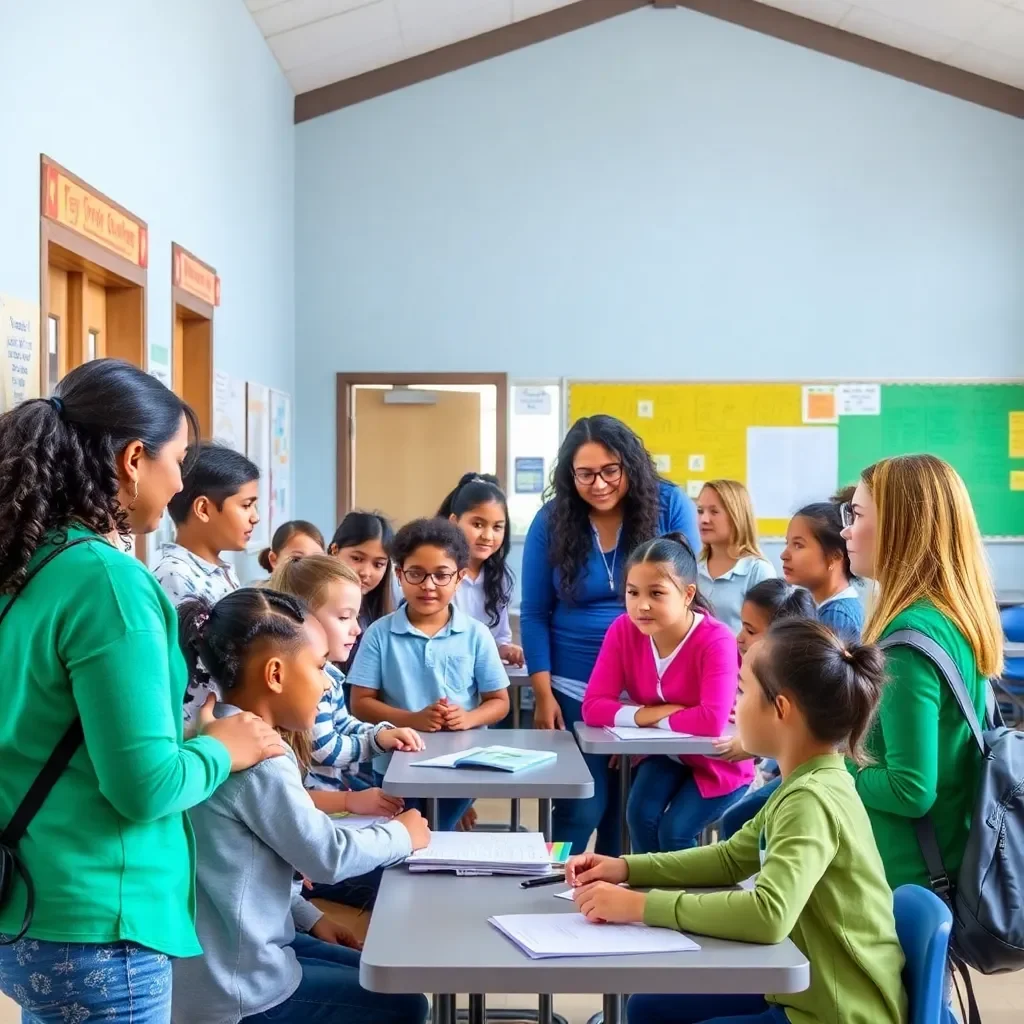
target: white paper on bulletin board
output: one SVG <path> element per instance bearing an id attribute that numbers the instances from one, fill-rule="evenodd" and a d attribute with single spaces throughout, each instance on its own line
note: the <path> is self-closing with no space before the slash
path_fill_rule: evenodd
<path id="1" fill-rule="evenodd" d="M 255 528 L 249 543 L 249 550 L 260 550 L 270 545 L 270 493 L 271 445 L 270 389 L 263 385 L 249 382 L 246 386 L 246 454 L 256 465 L 260 472 L 258 506 L 260 521 Z"/>
<path id="2" fill-rule="evenodd" d="M 38 304 L 0 294 L 0 372 L 2 376 L 0 383 L 0 413 L 9 410 L 24 400 L 40 397 L 40 368 L 39 359 L 40 329 Z"/>
<path id="3" fill-rule="evenodd" d="M 804 504 L 826 500 L 834 493 L 838 476 L 838 428 L 826 426 L 814 427 L 747 427 L 747 486 L 759 518 L 787 519 Z"/>
<path id="4" fill-rule="evenodd" d="M 291 466 L 292 423 L 291 418 L 291 400 L 287 393 L 270 390 L 270 427 L 271 431 L 269 529 L 272 535 L 277 528 L 292 518 Z"/>
<path id="5" fill-rule="evenodd" d="M 246 383 L 219 371 L 215 371 L 214 377 L 213 424 L 213 440 L 242 453 L 246 453 Z"/>

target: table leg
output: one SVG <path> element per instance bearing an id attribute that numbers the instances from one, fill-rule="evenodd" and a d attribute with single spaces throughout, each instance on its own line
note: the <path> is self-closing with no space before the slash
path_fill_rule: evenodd
<path id="1" fill-rule="evenodd" d="M 540 799 L 538 802 L 538 807 L 539 829 L 542 833 L 546 842 L 552 842 L 552 801 L 549 799 Z"/>
<path id="2" fill-rule="evenodd" d="M 439 798 L 427 798 L 425 804 L 425 815 L 428 827 L 432 830 L 436 830 L 438 826 L 439 816 Z"/>
<path id="3" fill-rule="evenodd" d="M 554 1019 L 553 1008 L 553 996 L 549 994 L 540 994 L 538 997 L 538 1015 L 537 1013 L 538 1024 L 552 1024 Z"/>
<path id="4" fill-rule="evenodd" d="M 627 810 L 630 792 L 631 780 L 631 765 L 630 758 L 626 755 L 620 755 L 619 762 L 619 803 L 620 825 L 620 855 L 627 855 L 630 851 L 631 846 L 627 816 Z"/>
<path id="5" fill-rule="evenodd" d="M 485 1024 L 486 1016 L 485 995 L 481 994 L 469 994 L 468 1024 Z"/>
<path id="6" fill-rule="evenodd" d="M 456 1024 L 456 996 L 452 994 L 435 994 L 433 998 L 433 1005 L 432 1020 L 433 1024 Z"/>
<path id="7" fill-rule="evenodd" d="M 624 997 L 620 995 L 605 994 L 603 997 L 603 1024 L 624 1024 L 625 1020 L 624 1006 L 625 1002 Z"/>
<path id="8" fill-rule="evenodd" d="M 512 729 L 519 729 L 521 721 L 521 687 L 513 685 L 511 694 L 512 712 Z M 516 834 L 519 830 L 521 821 L 521 810 L 519 798 L 512 798 L 511 803 L 510 831 Z"/>

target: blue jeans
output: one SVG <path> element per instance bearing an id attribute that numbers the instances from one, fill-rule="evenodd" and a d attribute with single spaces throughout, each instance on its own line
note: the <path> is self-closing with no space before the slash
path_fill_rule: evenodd
<path id="1" fill-rule="evenodd" d="M 87 1021 L 102 1021 L 114 1024 L 169 1024 L 171 1007 L 171 962 L 169 957 L 131 943 L 117 942 L 108 945 L 50 942 L 25 938 L 12 945 L 0 946 L 0 989 L 22 1008 L 22 1024 L 76 1024 Z"/>
<path id="2" fill-rule="evenodd" d="M 762 996 L 728 994 L 724 995 L 636 995 L 629 997 L 627 1005 L 627 1024 L 788 1024 L 788 1019 L 780 1006 L 769 1005 Z"/>
<path id="3" fill-rule="evenodd" d="M 768 782 L 758 789 L 750 793 L 734 804 L 722 815 L 720 833 L 723 840 L 729 838 L 741 828 L 759 812 L 782 782 L 781 777 Z"/>
<path id="4" fill-rule="evenodd" d="M 585 852 L 592 834 L 597 830 L 596 853 L 615 857 L 621 854 L 621 830 L 617 790 L 617 774 L 609 766 L 610 758 L 606 756 L 583 754 L 583 758 L 594 780 L 594 796 L 588 799 L 554 800 L 552 814 L 552 837 L 555 842 L 571 842 L 571 853 L 578 854 Z M 554 695 L 562 712 L 566 729 L 572 732 L 575 723 L 582 720 L 582 703 L 555 690 Z"/>
<path id="5" fill-rule="evenodd" d="M 463 816 L 473 805 L 474 801 L 470 799 L 440 799 L 439 804 L 439 819 L 435 826 L 437 831 L 453 831 Z M 406 810 L 415 809 L 426 815 L 427 800 L 420 798 L 404 798 L 404 805 Z M 380 788 L 384 776 L 375 771 L 374 776 L 376 786 Z"/>
<path id="6" fill-rule="evenodd" d="M 276 1022 L 280 1024 L 423 1024 L 428 1010 L 427 999 L 421 994 L 396 994 L 374 993 L 362 988 L 359 982 L 359 952 L 345 947 L 324 942 L 305 934 L 298 933 L 292 945 L 302 969 L 302 978 L 298 988 L 288 999 L 267 1011 L 242 1018 L 242 1022 Z"/>
<path id="7" fill-rule="evenodd" d="M 724 796 L 707 798 L 702 797 L 690 768 L 672 757 L 657 754 L 642 761 L 636 772 L 627 809 L 627 818 L 633 852 L 641 854 L 676 851 L 696 846 L 704 829 L 719 819 L 724 811 L 743 796 L 745 785 Z"/>
<path id="8" fill-rule="evenodd" d="M 324 883 L 314 884 L 311 890 L 303 890 L 306 899 L 322 899 L 352 907 L 365 912 L 373 909 L 383 876 L 384 867 L 379 867 L 365 874 L 334 883 Z"/>

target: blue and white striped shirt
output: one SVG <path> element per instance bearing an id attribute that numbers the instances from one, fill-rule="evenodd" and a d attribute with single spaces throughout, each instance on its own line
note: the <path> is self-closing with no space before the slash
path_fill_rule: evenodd
<path id="1" fill-rule="evenodd" d="M 379 732 L 395 727 L 386 722 L 375 725 L 358 720 L 347 709 L 343 689 L 344 675 L 331 663 L 324 670 L 331 680 L 332 686 L 321 699 L 311 737 L 313 764 L 305 780 L 306 789 L 332 790 L 347 789 L 344 776 L 356 774 L 361 764 L 384 752 L 375 740 Z"/>

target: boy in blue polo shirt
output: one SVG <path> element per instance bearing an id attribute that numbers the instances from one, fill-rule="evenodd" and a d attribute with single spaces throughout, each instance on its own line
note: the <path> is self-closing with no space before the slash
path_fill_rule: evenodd
<path id="1" fill-rule="evenodd" d="M 388 722 L 426 733 L 484 727 L 500 722 L 509 711 L 508 679 L 492 635 L 486 626 L 451 605 L 455 591 L 469 564 L 468 544 L 461 529 L 445 519 L 416 519 L 396 534 L 391 550 L 406 603 L 395 612 L 376 620 L 364 635 L 349 676 L 352 714 L 368 723 Z M 451 830 L 471 805 L 471 800 L 440 800 L 438 830 Z M 391 755 L 385 753 L 374 758 L 375 773 L 382 778 Z M 422 801 L 406 800 L 406 807 L 422 808 Z"/>

